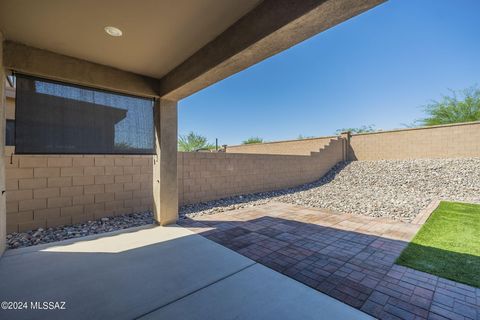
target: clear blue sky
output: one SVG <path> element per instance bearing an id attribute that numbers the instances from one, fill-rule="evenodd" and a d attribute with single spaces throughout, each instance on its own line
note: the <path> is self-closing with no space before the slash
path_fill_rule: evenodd
<path id="1" fill-rule="evenodd" d="M 448 89 L 462 89 L 480 83 L 480 0 L 392 0 L 343 23 L 189 97 L 179 102 L 179 134 L 185 134 L 191 131 L 206 136 L 212 143 L 218 137 L 220 144 L 234 145 L 251 136 L 259 136 L 269 141 L 294 139 L 300 134 L 307 136 L 331 135 L 339 128 L 352 127 L 373 124 L 382 129 L 400 128 L 422 117 L 422 106 L 448 93 Z"/>

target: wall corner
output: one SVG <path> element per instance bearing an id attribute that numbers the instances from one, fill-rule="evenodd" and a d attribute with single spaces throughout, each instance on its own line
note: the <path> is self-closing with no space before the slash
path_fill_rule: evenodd
<path id="1" fill-rule="evenodd" d="M 347 132 L 342 132 L 340 136 L 343 144 L 343 160 L 344 162 L 349 160 L 350 158 L 350 151 L 349 153 L 351 146 L 350 147 L 351 132 L 349 131 L 345 131 Z"/>
<path id="2" fill-rule="evenodd" d="M 4 163 L 5 151 L 5 142 L 4 135 L 0 133 L 0 257 L 6 249 L 6 205 L 5 182 L 5 167 Z M 5 72 L 3 64 L 3 48 L 4 38 L 2 33 L 0 30 L 0 132 L 5 132 L 5 105 L 6 101 L 5 92 L 5 85 L 6 81 L 5 76 Z"/>

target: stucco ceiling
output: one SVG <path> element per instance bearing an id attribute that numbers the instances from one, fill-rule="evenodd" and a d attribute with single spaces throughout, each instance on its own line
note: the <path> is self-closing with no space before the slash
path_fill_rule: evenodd
<path id="1" fill-rule="evenodd" d="M 6 39 L 86 60 L 153 77 L 160 78 L 209 42 L 261 2 L 261 0 L 83 0 L 79 1 L 59 0 L 0 0 L 0 28 Z M 104 31 L 104 26 L 114 26 L 123 30 L 123 36 L 117 38 L 107 35 Z"/>

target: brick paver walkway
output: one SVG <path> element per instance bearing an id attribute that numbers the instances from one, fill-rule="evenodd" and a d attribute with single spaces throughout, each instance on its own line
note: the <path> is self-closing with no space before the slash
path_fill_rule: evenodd
<path id="1" fill-rule="evenodd" d="M 480 319 L 480 289 L 394 264 L 395 260 L 419 228 L 419 225 L 402 223 L 386 219 L 337 214 L 278 203 L 232 211 L 225 213 L 180 220 L 180 224 L 214 241 L 240 253 L 256 261 L 380 319 Z"/>

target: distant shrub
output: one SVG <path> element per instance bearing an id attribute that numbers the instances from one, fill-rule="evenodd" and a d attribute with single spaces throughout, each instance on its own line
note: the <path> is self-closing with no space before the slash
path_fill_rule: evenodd
<path id="1" fill-rule="evenodd" d="M 348 131 L 352 133 L 366 133 L 370 132 L 381 131 L 381 129 L 377 129 L 376 130 L 375 125 L 371 124 L 372 125 L 364 125 L 360 127 L 354 128 L 345 128 L 337 129 L 335 133 L 338 134 L 336 135 L 343 133 L 341 132 L 346 132 Z"/>
<path id="2" fill-rule="evenodd" d="M 429 105 L 424 106 L 424 110 L 427 115 L 427 117 L 418 121 L 422 125 L 428 126 L 435 125 L 447 124 L 464 122 L 479 121 L 480 119 L 480 89 L 475 86 L 459 91 L 450 90 L 452 93 L 448 96 L 443 96 L 440 101 L 433 101 Z"/>
<path id="3" fill-rule="evenodd" d="M 216 146 L 208 142 L 206 137 L 191 132 L 186 135 L 180 135 L 178 139 L 178 151 L 189 152 L 204 149 L 212 149 Z"/>
<path id="4" fill-rule="evenodd" d="M 265 141 L 262 138 L 258 137 L 251 137 L 247 139 L 242 142 L 242 144 L 249 144 L 262 143 Z"/>

